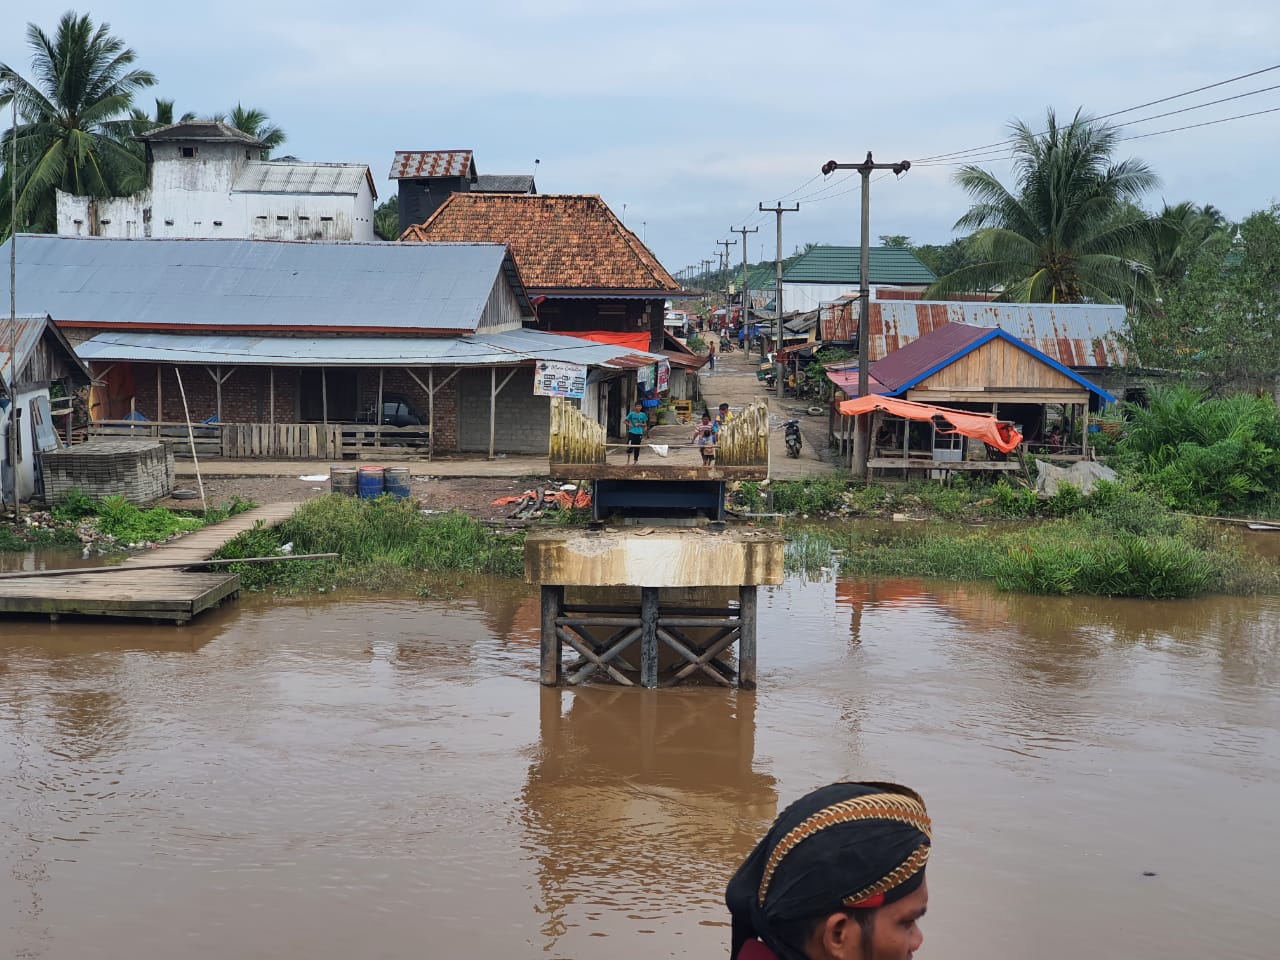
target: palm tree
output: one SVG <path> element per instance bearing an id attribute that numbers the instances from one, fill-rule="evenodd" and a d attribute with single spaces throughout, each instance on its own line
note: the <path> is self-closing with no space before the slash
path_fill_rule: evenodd
<path id="1" fill-rule="evenodd" d="M 120 192 L 124 182 L 138 178 L 140 159 L 127 145 L 130 106 L 135 92 L 156 83 L 151 72 L 131 68 L 137 55 L 109 32 L 109 24 L 94 25 L 90 18 L 69 12 L 63 15 L 52 38 L 33 23 L 27 27 L 27 39 L 32 51 L 32 81 L 22 77 L 12 66 L 0 63 L 0 109 L 16 99 L 19 116 L 17 136 L 18 163 L 16 171 L 6 168 L 1 206 L 6 227 L 11 221 L 8 176 L 17 175 L 17 224 L 44 233 L 56 229 L 55 189 L 78 195 L 109 196 Z M 14 132 L 5 132 L 6 144 Z"/>
<path id="2" fill-rule="evenodd" d="M 925 294 L 938 299 L 959 292 L 999 290 L 999 299 L 1016 302 L 1073 302 L 1124 300 L 1136 285 L 1147 283 L 1147 272 L 1133 254 L 1150 230 L 1148 221 L 1123 214 L 1127 205 L 1158 184 L 1158 178 L 1143 162 L 1132 159 L 1111 163 L 1118 136 L 1117 130 L 1077 113 L 1068 125 L 1060 126 L 1053 110 L 1048 111 L 1046 132 L 1038 134 L 1020 120 L 1012 125 L 1016 189 L 1006 188 L 993 174 L 971 164 L 960 169 L 955 178 L 975 202 L 954 228 L 974 232 L 972 252 L 978 261 L 940 278 Z"/>
<path id="3" fill-rule="evenodd" d="M 1167 290 L 1180 284 L 1186 277 L 1190 265 L 1213 237 L 1228 227 L 1221 211 L 1211 205 L 1198 206 L 1191 202 L 1185 201 L 1172 206 L 1165 204 L 1161 212 L 1154 218 L 1147 253 L 1151 274 L 1157 288 Z"/>
<path id="4" fill-rule="evenodd" d="M 245 108 L 238 102 L 229 114 L 215 114 L 211 119 L 221 122 L 225 122 L 236 129 L 262 142 L 264 144 L 262 158 L 267 159 L 271 151 L 285 142 L 286 135 L 282 128 L 271 123 L 269 117 L 263 110 L 255 108 Z"/>
<path id="5" fill-rule="evenodd" d="M 374 211 L 374 231 L 380 239 L 390 241 L 398 240 L 400 235 L 398 202 L 397 198 L 390 198 L 377 206 Z"/>

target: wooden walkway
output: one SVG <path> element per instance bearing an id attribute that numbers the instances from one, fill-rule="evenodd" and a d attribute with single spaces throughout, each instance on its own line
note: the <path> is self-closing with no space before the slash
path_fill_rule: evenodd
<path id="1" fill-rule="evenodd" d="M 194 566 L 210 558 L 235 536 L 261 522 L 266 526 L 276 526 L 292 515 L 298 503 L 279 503 L 251 510 L 124 561 L 120 566 L 107 571 L 64 576 L 0 580 L 0 614 L 43 614 L 55 621 L 62 615 L 149 619 L 184 624 L 198 614 L 239 593 L 240 575 L 226 572 L 196 572 L 157 566 L 187 563 Z"/>

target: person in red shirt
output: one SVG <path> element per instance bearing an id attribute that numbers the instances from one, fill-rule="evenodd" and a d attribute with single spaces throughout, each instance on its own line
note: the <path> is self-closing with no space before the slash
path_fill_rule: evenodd
<path id="1" fill-rule="evenodd" d="M 732 920 L 731 960 L 909 960 L 924 941 L 919 925 L 929 902 L 924 872 L 931 846 L 931 823 L 920 795 L 895 783 L 833 783 L 802 797 L 785 810 L 733 876 L 725 893 Z"/>

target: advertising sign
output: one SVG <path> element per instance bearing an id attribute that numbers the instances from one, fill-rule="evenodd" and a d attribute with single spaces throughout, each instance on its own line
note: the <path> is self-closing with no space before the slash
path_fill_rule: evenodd
<path id="1" fill-rule="evenodd" d="M 556 361 L 540 360 L 535 364 L 534 395 L 553 396 L 572 399 L 583 399 L 587 378 L 587 366 Z"/>

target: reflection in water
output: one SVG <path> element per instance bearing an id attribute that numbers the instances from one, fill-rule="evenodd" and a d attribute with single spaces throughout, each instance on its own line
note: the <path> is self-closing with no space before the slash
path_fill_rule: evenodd
<path id="1" fill-rule="evenodd" d="M 541 902 L 537 905 L 548 950 L 564 956 L 584 956 L 591 950 L 589 937 L 607 935 L 619 912 L 640 923 L 639 932 L 652 932 L 681 914 L 712 921 L 722 913 L 722 889 L 710 880 L 757 838 L 760 823 L 774 816 L 777 800 L 773 777 L 753 771 L 756 701 L 753 693 L 691 688 L 654 691 L 598 687 L 571 691 L 543 690 L 540 695 L 540 741 L 522 797 L 527 846 L 537 858 Z"/>
<path id="2" fill-rule="evenodd" d="M 977 586 L 904 580 L 788 582 L 761 595 L 760 689 L 753 694 L 706 687 L 643 692 L 602 686 L 548 692 L 537 685 L 537 594 L 520 584 L 448 580 L 428 598 L 331 598 L 277 602 L 251 597 L 183 627 L 33 621 L 0 622 L 0 956 L 91 959 L 175 954 L 194 960 L 245 956 L 345 960 L 355 956 L 720 956 L 727 946 L 723 884 L 783 803 L 819 783 L 839 778 L 894 778 L 922 789 L 937 822 L 927 956 L 1073 960 L 1104 943 L 1106 956 L 1252 958 L 1273 954 L 1275 923 L 1269 898 L 1280 827 L 1280 602 L 1219 597 L 1186 603 L 1033 598 L 995 594 Z"/>

